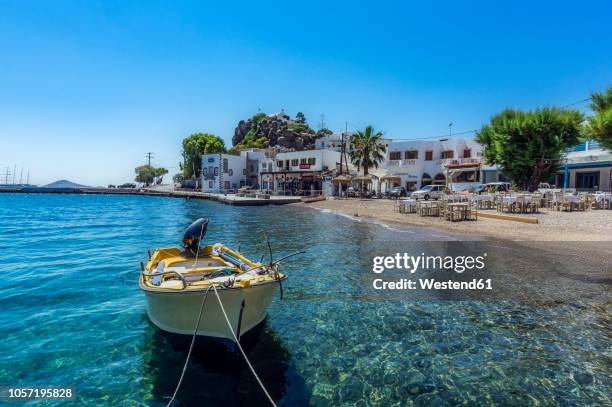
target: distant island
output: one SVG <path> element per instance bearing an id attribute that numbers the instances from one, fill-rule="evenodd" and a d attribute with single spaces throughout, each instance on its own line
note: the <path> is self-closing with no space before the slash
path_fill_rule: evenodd
<path id="1" fill-rule="evenodd" d="M 68 180 L 59 180 L 43 186 L 41 187 L 46 188 L 91 188 L 88 186 L 72 182 Z"/>

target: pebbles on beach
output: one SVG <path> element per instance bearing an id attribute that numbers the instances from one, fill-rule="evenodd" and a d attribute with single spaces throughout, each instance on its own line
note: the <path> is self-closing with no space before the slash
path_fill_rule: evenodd
<path id="1" fill-rule="evenodd" d="M 562 212 L 544 209 L 539 214 L 515 215 L 515 216 L 533 217 L 538 218 L 539 224 L 530 224 L 479 217 L 477 221 L 449 222 L 443 219 L 434 217 L 422 217 L 415 214 L 394 213 L 392 200 L 363 200 L 357 199 L 339 200 L 327 199 L 329 200 L 310 203 L 308 206 L 331 211 L 347 215 L 352 215 L 375 220 L 386 223 L 403 224 L 436 228 L 460 233 L 514 240 L 541 241 L 612 241 L 612 210 L 595 210 L 575 212 Z M 482 210 L 481 213 L 496 213 L 496 210 Z"/>

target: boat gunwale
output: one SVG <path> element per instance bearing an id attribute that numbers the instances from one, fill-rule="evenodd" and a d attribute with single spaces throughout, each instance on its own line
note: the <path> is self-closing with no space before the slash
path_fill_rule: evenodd
<path id="1" fill-rule="evenodd" d="M 251 283 L 248 287 L 238 286 L 224 287 L 221 283 L 213 284 L 209 284 L 208 286 L 202 288 L 188 289 L 178 289 L 158 288 L 154 288 L 144 285 L 142 275 L 142 273 L 139 282 L 140 289 L 146 292 L 155 293 L 185 294 L 194 293 L 203 293 L 210 289 L 215 284 L 217 291 L 232 290 L 246 290 L 270 284 L 277 284 L 288 279 L 288 275 L 281 274 L 279 279 L 275 279 L 263 282 Z"/>

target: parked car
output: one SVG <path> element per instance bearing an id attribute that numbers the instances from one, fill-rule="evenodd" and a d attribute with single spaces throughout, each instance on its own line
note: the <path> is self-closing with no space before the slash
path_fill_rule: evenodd
<path id="1" fill-rule="evenodd" d="M 403 197 L 407 195 L 406 190 L 404 187 L 395 186 L 397 187 L 393 187 L 389 192 L 389 196 L 395 198 Z"/>
<path id="2" fill-rule="evenodd" d="M 126 184 L 122 184 L 117 187 L 119 188 L 136 188 L 136 184 L 130 183 L 124 183 Z"/>
<path id="3" fill-rule="evenodd" d="M 347 197 L 353 197 L 357 196 L 357 192 L 354 187 L 350 186 L 348 186 L 345 192 Z"/>
<path id="4" fill-rule="evenodd" d="M 412 192 L 411 197 L 417 199 L 423 199 L 427 200 L 432 199 L 438 199 L 444 194 L 444 190 L 445 186 L 443 185 L 427 185 L 416 191 Z"/>
<path id="5" fill-rule="evenodd" d="M 491 192 L 507 192 L 511 190 L 511 184 L 506 182 L 493 182 L 491 183 L 482 184 L 479 188 L 478 187 L 475 191 L 476 193 Z"/>

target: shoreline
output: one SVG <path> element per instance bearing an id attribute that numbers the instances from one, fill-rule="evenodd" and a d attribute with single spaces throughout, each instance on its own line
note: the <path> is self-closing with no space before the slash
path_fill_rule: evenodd
<path id="1" fill-rule="evenodd" d="M 612 210 L 593 210 L 581 212 L 561 212 L 545 210 L 538 214 L 528 216 L 538 218 L 539 224 L 529 224 L 497 219 L 479 217 L 477 221 L 450 222 L 440 218 L 433 217 L 422 217 L 415 214 L 406 214 L 393 211 L 393 201 L 387 200 L 372 200 L 360 199 L 338 200 L 328 199 L 324 201 L 291 204 L 291 206 L 304 207 L 328 211 L 355 219 L 365 219 L 391 226 L 405 226 L 420 227 L 481 238 L 492 238 L 504 240 L 537 242 L 558 241 L 566 242 L 579 241 L 612 241 Z M 494 213 L 491 209 L 483 211 Z"/>

